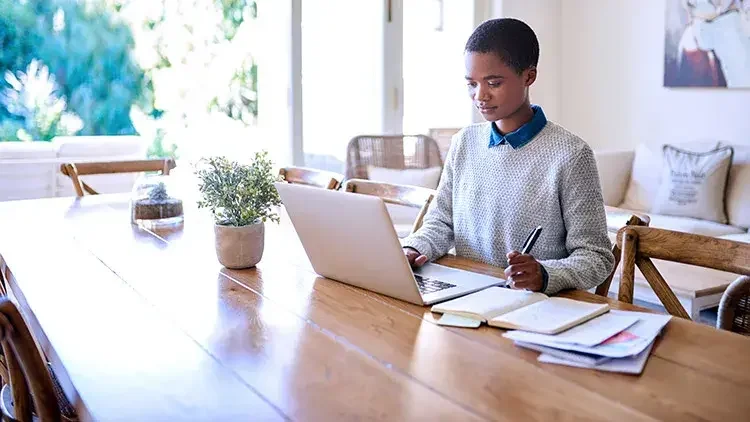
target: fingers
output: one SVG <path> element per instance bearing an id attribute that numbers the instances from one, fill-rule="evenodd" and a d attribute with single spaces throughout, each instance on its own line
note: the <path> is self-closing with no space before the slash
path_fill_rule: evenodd
<path id="1" fill-rule="evenodd" d="M 542 285 L 542 276 L 540 266 L 533 258 L 530 262 L 525 262 L 518 264 L 513 264 L 506 268 L 505 273 L 507 281 L 511 288 L 516 289 L 524 289 L 534 291 L 540 290 Z"/>
<path id="2" fill-rule="evenodd" d="M 511 265 L 505 269 L 504 273 L 508 279 L 519 276 L 523 274 L 534 274 L 539 271 L 537 262 L 523 262 L 525 263 L 515 264 Z"/>
<path id="3" fill-rule="evenodd" d="M 508 264 L 519 264 L 521 263 L 535 261 L 535 259 L 532 255 L 526 254 L 521 254 L 516 251 L 512 251 L 506 255 L 508 259 Z"/>
<path id="4" fill-rule="evenodd" d="M 429 260 L 426 256 L 421 254 L 415 250 L 410 248 L 403 248 L 404 252 L 407 259 L 410 265 L 418 267 L 423 265 Z"/>
<path id="5" fill-rule="evenodd" d="M 534 290 L 533 287 L 536 287 L 537 283 L 538 276 L 533 274 L 524 274 L 516 276 L 510 278 L 510 282 L 512 287 L 518 289 L 527 289 Z"/>

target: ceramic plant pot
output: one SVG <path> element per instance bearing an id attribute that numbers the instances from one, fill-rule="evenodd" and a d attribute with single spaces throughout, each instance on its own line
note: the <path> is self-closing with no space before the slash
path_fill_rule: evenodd
<path id="1" fill-rule="evenodd" d="M 264 225 L 262 222 L 239 227 L 235 226 L 215 225 L 215 244 L 217 257 L 220 263 L 227 268 L 234 269 L 249 268 L 254 266 L 261 260 L 264 249 Z"/>

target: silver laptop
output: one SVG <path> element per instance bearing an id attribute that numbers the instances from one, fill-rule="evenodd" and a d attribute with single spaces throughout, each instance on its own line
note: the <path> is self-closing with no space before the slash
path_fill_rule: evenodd
<path id="1" fill-rule="evenodd" d="M 413 270 L 404 254 L 395 229 L 383 200 L 378 197 L 280 182 L 275 184 L 287 212 L 316 273 L 325 277 L 419 305 L 428 305 L 470 293 L 495 285 L 505 285 L 505 280 L 431 263 Z"/>

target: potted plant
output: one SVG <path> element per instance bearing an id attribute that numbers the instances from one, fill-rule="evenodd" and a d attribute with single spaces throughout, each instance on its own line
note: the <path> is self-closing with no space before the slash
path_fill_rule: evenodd
<path id="1" fill-rule="evenodd" d="M 279 217 L 273 208 L 281 203 L 274 184 L 278 177 L 272 172 L 272 164 L 265 151 L 256 153 L 251 163 L 247 164 L 231 161 L 224 157 L 213 157 L 201 160 L 202 164 L 196 171 L 199 181 L 199 188 L 202 198 L 198 203 L 199 208 L 209 208 L 214 216 L 214 226 L 216 251 L 219 262 L 227 268 L 236 269 L 253 267 L 261 260 L 264 247 L 264 223 L 268 220 L 278 223 Z"/>

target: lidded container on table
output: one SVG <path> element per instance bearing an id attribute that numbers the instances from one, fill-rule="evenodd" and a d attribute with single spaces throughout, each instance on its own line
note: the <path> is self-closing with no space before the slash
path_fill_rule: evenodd
<path id="1" fill-rule="evenodd" d="M 184 219 L 183 203 L 175 184 L 175 178 L 167 175 L 151 174 L 146 174 L 139 177 L 136 181 L 131 192 L 130 206 L 131 210 L 131 223 L 140 225 L 149 228 L 173 226 L 183 223 Z"/>

